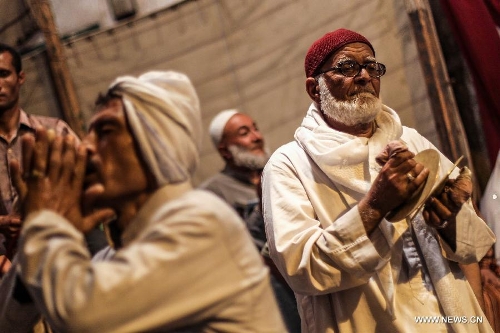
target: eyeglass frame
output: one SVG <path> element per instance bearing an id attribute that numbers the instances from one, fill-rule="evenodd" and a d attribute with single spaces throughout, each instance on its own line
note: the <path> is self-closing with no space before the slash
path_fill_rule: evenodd
<path id="1" fill-rule="evenodd" d="M 339 71 L 343 76 L 348 77 L 355 77 L 360 74 L 363 69 L 365 69 L 370 77 L 375 78 L 379 78 L 386 74 L 386 66 L 383 64 L 375 61 L 371 61 L 365 64 L 361 64 L 356 61 L 352 60 L 345 60 L 337 63 L 337 65 L 323 71 L 319 72 L 316 76 L 318 76 L 327 72 L 332 71 Z M 351 63 L 356 64 L 359 66 L 359 70 L 356 74 L 351 76 L 344 74 L 340 66 L 341 66 L 346 63 Z M 367 67 L 372 64 L 376 64 L 380 66 L 382 66 L 382 74 L 377 76 L 373 76 L 368 73 Z"/>

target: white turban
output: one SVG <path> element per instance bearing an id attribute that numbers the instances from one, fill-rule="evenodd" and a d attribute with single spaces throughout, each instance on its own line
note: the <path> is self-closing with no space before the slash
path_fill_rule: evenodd
<path id="1" fill-rule="evenodd" d="M 183 74 L 171 71 L 166 72 L 154 71 L 143 74 L 137 78 L 129 76 L 119 77 L 109 87 L 122 96 L 126 116 L 141 153 L 160 186 L 169 183 L 178 183 L 190 179 L 198 164 L 201 145 L 201 121 L 199 100 L 195 90 L 188 77 Z"/>
<path id="2" fill-rule="evenodd" d="M 209 127 L 209 132 L 214 145 L 217 148 L 222 138 L 225 126 L 231 117 L 239 112 L 235 109 L 228 109 L 230 110 L 225 110 L 218 113 L 212 120 Z"/>

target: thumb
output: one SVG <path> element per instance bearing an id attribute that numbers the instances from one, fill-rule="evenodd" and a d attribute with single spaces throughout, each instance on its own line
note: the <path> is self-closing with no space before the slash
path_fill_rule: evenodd
<path id="1" fill-rule="evenodd" d="M 396 140 L 392 140 L 394 141 L 389 142 L 381 153 L 378 154 L 375 158 L 376 162 L 381 166 L 383 166 L 392 156 L 397 155 L 397 154 L 408 150 L 407 146 L 401 142 Z"/>
<path id="2" fill-rule="evenodd" d="M 115 211 L 109 208 L 99 209 L 94 211 L 88 215 L 83 218 L 83 224 L 80 229 L 83 233 L 87 233 L 98 225 L 102 223 L 107 223 L 116 218 L 116 214 Z"/>
<path id="3" fill-rule="evenodd" d="M 462 202 L 467 201 L 472 194 L 473 186 L 471 178 L 471 171 L 465 166 L 460 172 L 460 174 L 455 180 L 451 189 L 452 200 Z"/>

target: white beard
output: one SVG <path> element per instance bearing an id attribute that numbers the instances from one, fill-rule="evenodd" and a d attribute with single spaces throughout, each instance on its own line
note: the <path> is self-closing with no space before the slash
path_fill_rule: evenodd
<path id="1" fill-rule="evenodd" d="M 328 88 L 323 75 L 321 75 L 318 80 L 320 91 L 321 109 L 328 117 L 337 122 L 348 126 L 352 126 L 369 123 L 374 120 L 382 108 L 382 101 L 369 92 L 362 92 L 356 95 L 353 100 L 345 101 L 340 101 L 336 99 L 332 95 Z"/>
<path id="2" fill-rule="evenodd" d="M 257 155 L 245 148 L 237 145 L 232 145 L 228 146 L 228 151 L 232 154 L 234 165 L 247 168 L 251 170 L 262 170 L 266 164 L 269 158 L 269 154 L 266 148 L 264 155 Z"/>

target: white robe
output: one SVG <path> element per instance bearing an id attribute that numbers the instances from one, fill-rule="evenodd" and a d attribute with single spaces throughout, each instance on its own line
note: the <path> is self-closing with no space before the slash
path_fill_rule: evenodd
<path id="1" fill-rule="evenodd" d="M 231 207 L 209 192 L 192 189 L 188 182 L 161 187 L 144 205 L 122 235 L 123 247 L 102 262 L 91 262 L 82 234 L 62 217 L 48 210 L 32 213 L 25 221 L 19 246 L 17 272 L 33 296 L 36 305 L 19 305 L 10 295 L 14 274 L 14 269 L 0 284 L 0 332 L 22 332 L 36 321 L 37 306 L 55 330 L 63 332 L 176 332 L 180 330 L 192 332 L 269 332 L 280 333 L 286 331 L 269 282 L 269 274 L 243 223 Z"/>
<path id="2" fill-rule="evenodd" d="M 408 222 L 390 223 L 384 219 L 370 236 L 366 234 L 357 206 L 380 169 L 374 158 L 390 140 L 401 139 L 414 153 L 435 147 L 413 129 L 402 127 L 395 112 L 384 106 L 384 111 L 377 118 L 378 129 L 372 138 L 360 138 L 334 131 L 328 127 L 317 110 L 312 105 L 296 135 L 296 140 L 279 148 L 272 156 L 263 173 L 263 195 L 264 215 L 271 256 L 297 295 L 302 322 L 302 330 L 309 333 L 338 332 L 347 333 L 364 332 L 445 332 L 452 329 L 458 332 L 492 332 L 471 289 L 454 261 L 465 263 L 477 261 L 483 256 L 494 241 L 493 233 L 476 214 L 470 204 L 465 204 L 457 218 L 457 247 L 455 253 L 439 237 L 438 233 L 423 222 L 421 215 L 413 220 L 413 236 L 404 242 L 402 236 L 408 228 Z M 415 316 L 465 316 L 469 322 L 473 316 L 484 317 L 484 324 L 460 324 L 451 319 L 449 323 L 417 324 Z M 422 267 L 410 275 L 403 264 L 405 255 L 403 250 L 419 251 L 418 260 Z M 441 176 L 451 167 L 452 163 L 441 154 Z M 408 248 L 402 246 L 413 239 L 416 244 Z M 413 294 L 413 299 L 404 299 Z"/>

